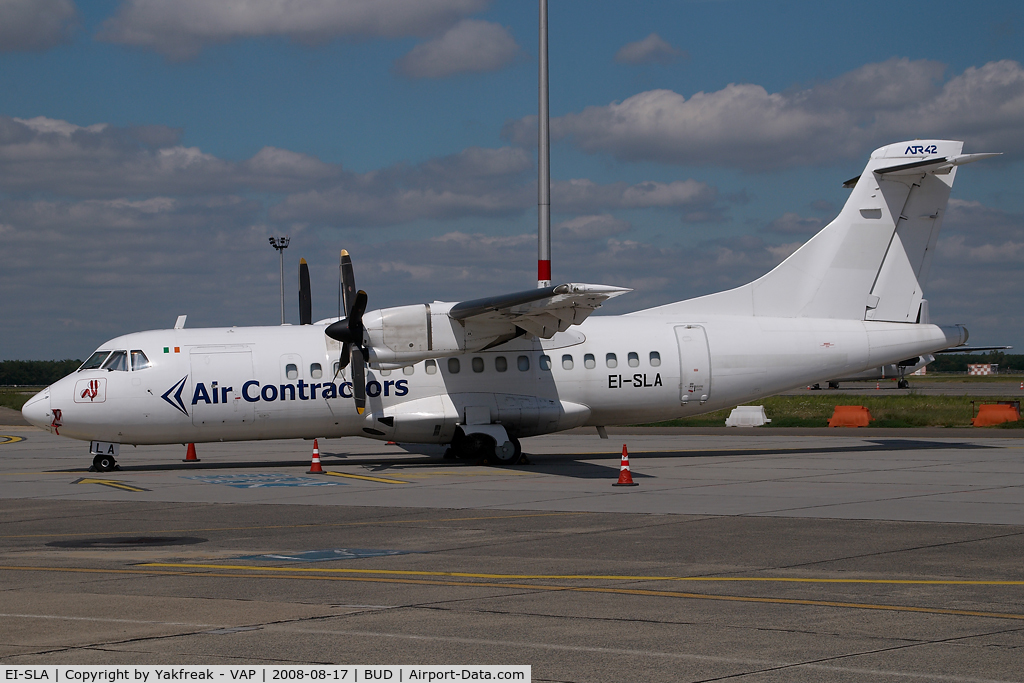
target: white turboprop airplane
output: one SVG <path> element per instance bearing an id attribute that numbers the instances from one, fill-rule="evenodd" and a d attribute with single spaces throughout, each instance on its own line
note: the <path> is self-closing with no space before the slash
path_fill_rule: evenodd
<path id="1" fill-rule="evenodd" d="M 106 342 L 77 371 L 38 393 L 22 408 L 27 421 L 55 434 L 90 441 L 96 470 L 114 469 L 119 445 L 352 436 L 421 444 L 449 444 L 455 456 L 486 456 L 508 465 L 521 459 L 520 438 L 588 425 L 597 427 L 686 417 L 752 401 L 829 377 L 841 377 L 966 343 L 964 327 L 931 325 L 922 289 L 958 166 L 995 155 L 962 153 L 961 141 L 921 140 L 888 145 L 873 152 L 863 173 L 844 184 L 853 191 L 839 216 L 771 272 L 739 288 L 619 316 L 589 316 L 604 301 L 630 290 L 603 285 L 567 284 L 458 303 L 435 302 L 365 312 L 366 292 L 355 293 L 351 264 L 343 265 L 346 317 L 296 326 L 156 330 L 125 335 Z"/>

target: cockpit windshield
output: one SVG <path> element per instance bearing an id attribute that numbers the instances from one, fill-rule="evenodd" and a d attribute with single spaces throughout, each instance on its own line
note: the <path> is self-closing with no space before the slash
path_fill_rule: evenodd
<path id="1" fill-rule="evenodd" d="M 110 355 L 100 368 L 110 371 L 127 371 L 127 350 L 116 350 L 110 354 Z"/>
<path id="2" fill-rule="evenodd" d="M 98 368 L 103 362 L 109 354 L 110 350 L 101 350 L 93 353 L 79 369 L 78 371 Z"/>
<path id="3" fill-rule="evenodd" d="M 142 350 L 131 350 L 131 363 L 133 371 L 138 371 L 147 368 L 151 366 L 150 362 L 145 354 Z"/>

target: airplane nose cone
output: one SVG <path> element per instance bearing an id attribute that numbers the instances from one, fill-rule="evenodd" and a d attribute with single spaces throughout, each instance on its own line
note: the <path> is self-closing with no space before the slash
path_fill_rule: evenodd
<path id="1" fill-rule="evenodd" d="M 52 414 L 50 406 L 50 401 L 49 390 L 47 389 L 40 392 L 27 401 L 22 408 L 22 412 L 23 416 L 30 424 L 50 431 L 52 420 Z"/>

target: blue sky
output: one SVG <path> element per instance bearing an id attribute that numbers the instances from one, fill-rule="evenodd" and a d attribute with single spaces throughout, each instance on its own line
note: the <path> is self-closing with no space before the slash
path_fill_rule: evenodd
<path id="1" fill-rule="evenodd" d="M 269 234 L 289 234 L 286 283 L 289 320 L 296 320 L 295 267 L 301 255 L 312 264 L 315 317 L 335 314 L 337 250 L 349 248 L 372 308 L 433 299 L 456 300 L 531 287 L 535 279 L 536 209 L 537 6 L 528 0 L 108 0 L 0 0 L 0 237 L 5 245 L 0 280 L 0 358 L 83 358 L 104 340 L 125 332 L 169 326 L 180 312 L 189 314 L 189 326 L 273 324 L 279 319 L 277 254 L 266 244 Z M 966 152 L 1001 151 L 1004 157 L 960 170 L 927 291 L 935 321 L 967 323 L 975 343 L 1024 345 L 1024 191 L 1024 10 L 1014 2 L 853 3 L 645 2 L 550 0 L 554 278 L 631 286 L 637 291 L 613 301 L 608 310 L 624 312 L 738 285 L 766 272 L 835 215 L 847 197 L 841 181 L 859 173 L 873 148 L 899 140 L 929 137 L 964 139 Z M 667 124 L 648 115 L 667 111 Z"/>

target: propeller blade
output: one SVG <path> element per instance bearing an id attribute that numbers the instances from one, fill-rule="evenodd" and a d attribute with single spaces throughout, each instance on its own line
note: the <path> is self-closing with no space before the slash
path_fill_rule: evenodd
<path id="1" fill-rule="evenodd" d="M 350 351 L 352 371 L 352 376 L 353 394 L 356 410 L 359 415 L 363 414 L 365 410 L 366 399 L 365 384 L 365 361 L 361 349 L 357 346 L 353 345 Z"/>
<path id="2" fill-rule="evenodd" d="M 339 285 L 341 290 L 340 297 L 340 309 L 345 312 L 346 317 L 351 315 L 351 308 L 354 302 L 356 293 L 355 284 L 354 272 L 351 259 L 347 250 L 341 250 L 340 255 L 340 262 Z"/>
<path id="3" fill-rule="evenodd" d="M 308 325 L 312 324 L 311 300 L 311 291 L 308 265 L 305 259 L 301 258 L 299 268 L 299 317 L 300 325 Z"/>

